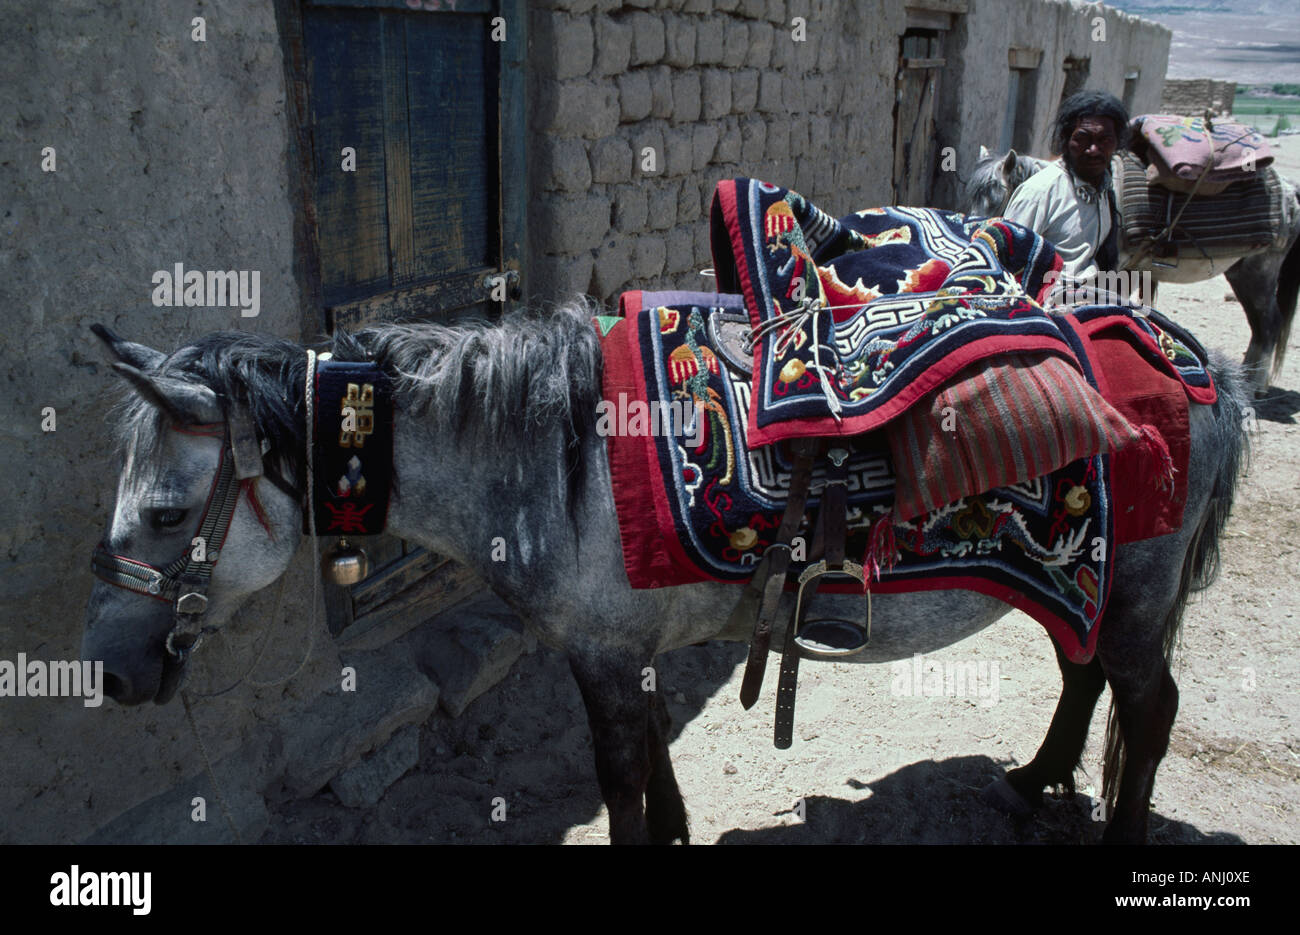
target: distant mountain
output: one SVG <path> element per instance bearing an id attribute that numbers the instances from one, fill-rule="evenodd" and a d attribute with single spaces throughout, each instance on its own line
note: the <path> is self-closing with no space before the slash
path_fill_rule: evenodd
<path id="1" fill-rule="evenodd" d="M 1178 14 L 1191 12 L 1212 13 L 1223 13 L 1252 16 L 1294 17 L 1298 14 L 1295 0 L 1105 0 L 1106 5 L 1135 15 Z"/>
<path id="2" fill-rule="evenodd" d="M 1244 85 L 1283 83 L 1300 83 L 1300 4 L 1295 0 L 1108 0 L 1108 6 L 1160 23 L 1173 32 L 1167 78 L 1211 78 L 1234 81 Z"/>

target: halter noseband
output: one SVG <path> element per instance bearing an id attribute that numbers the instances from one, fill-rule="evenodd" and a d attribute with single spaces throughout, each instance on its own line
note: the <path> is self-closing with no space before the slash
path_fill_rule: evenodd
<path id="1" fill-rule="evenodd" d="M 218 465 L 196 534 L 203 542 L 202 551 L 190 540 L 179 557 L 163 568 L 108 551 L 101 543 L 92 554 L 92 571 L 100 579 L 112 585 L 173 604 L 173 626 L 166 639 L 166 650 L 181 663 L 202 639 L 202 620 L 208 606 L 206 592 L 224 544 L 241 492 L 246 491 L 260 523 L 270 532 L 254 487 L 257 478 L 264 476 L 287 494 L 301 502 L 302 492 L 262 462 L 265 447 L 258 441 L 255 427 L 248 410 L 236 404 L 231 410 L 225 423 L 172 427 L 185 434 L 223 438 Z M 203 559 L 195 559 L 196 551 L 203 555 Z"/>

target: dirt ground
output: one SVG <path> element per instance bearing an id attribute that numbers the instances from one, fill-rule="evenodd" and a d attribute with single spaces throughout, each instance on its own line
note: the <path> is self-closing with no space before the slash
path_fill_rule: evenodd
<path id="1" fill-rule="evenodd" d="M 672 758 L 690 817 L 693 843 L 1065 843 L 1097 841 L 1102 830 L 1085 789 L 1100 785 L 1105 706 L 1098 708 L 1074 798 L 1050 797 L 1034 818 L 1018 822 L 982 803 L 978 791 L 1005 768 L 1029 761 L 1047 731 L 1061 684 L 1048 637 L 1036 622 L 1015 611 L 1001 622 L 926 659 L 997 664 L 997 702 L 961 697 L 898 697 L 891 693 L 891 666 L 804 662 L 801 673 L 795 745 L 784 752 L 772 748 L 773 662 L 760 704 L 746 713 L 738 702 L 745 646 L 721 642 L 675 651 L 658 660 L 660 683 L 674 721 Z M 1257 408 L 1252 457 L 1227 528 L 1220 579 L 1189 604 L 1174 672 L 1182 696 L 1169 751 L 1156 776 L 1150 835 L 1154 843 L 1300 843 L 1300 660 L 1286 652 L 1286 636 L 1296 624 L 1295 568 L 1300 554 L 1300 329 L 1296 328 L 1285 367 Z M 596 782 L 585 712 L 563 657 L 541 649 L 520 661 L 505 682 L 452 722 L 439 719 L 422 729 L 420 765 L 396 783 L 373 810 L 349 810 L 328 792 L 284 807 L 274 815 L 265 843 L 606 843 L 607 820 Z M 1162 285 L 1158 305 L 1207 344 L 1241 355 L 1250 336 L 1244 316 L 1222 276 L 1196 285 Z M 1279 169 L 1300 180 L 1300 137 L 1281 141 Z M 489 820 L 497 796 L 506 801 L 506 821 Z M 794 811 L 802 799 L 804 822 Z"/>

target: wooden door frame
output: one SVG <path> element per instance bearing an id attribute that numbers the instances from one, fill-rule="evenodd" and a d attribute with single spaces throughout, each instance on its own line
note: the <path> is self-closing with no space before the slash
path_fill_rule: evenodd
<path id="1" fill-rule="evenodd" d="M 922 147 L 926 164 L 922 169 L 924 189 L 919 199 L 906 198 L 909 178 L 912 174 L 908 168 L 916 151 L 916 131 L 928 106 L 929 120 L 921 129 L 923 136 L 927 127 L 936 127 L 938 86 L 946 62 L 946 58 L 906 58 L 900 49 L 896 79 L 894 126 L 894 162 L 892 174 L 893 202 L 897 204 L 913 204 L 923 206 L 929 203 L 933 184 L 933 145 L 937 143 L 931 131 L 928 143 Z M 901 123 L 905 116 L 901 113 L 905 78 L 916 72 L 924 72 L 924 85 L 908 139 L 903 139 Z M 900 37 L 900 45 L 906 37 Z M 909 158 L 903 158 L 906 150 Z"/>
<path id="2" fill-rule="evenodd" d="M 304 35 L 304 10 L 308 0 L 272 0 L 281 48 L 286 92 L 286 117 L 289 127 L 288 164 L 290 197 L 293 208 L 293 273 L 299 294 L 299 337 L 310 344 L 335 327 L 419 313 L 447 295 L 446 288 L 460 290 L 459 299 L 477 289 L 486 294 L 490 285 L 482 275 L 455 277 L 455 281 L 408 289 L 385 305 L 386 294 L 347 305 L 344 316 L 330 315 L 324 304 L 319 245 L 316 234 L 317 215 L 308 65 Z M 497 115 L 498 256 L 507 275 L 512 274 L 510 300 L 527 302 L 528 279 L 524 267 L 527 254 L 526 85 L 527 13 L 525 0 L 461 0 L 459 12 L 492 12 L 505 18 L 508 38 L 499 51 Z M 419 548 L 389 564 L 382 579 L 374 575 L 357 586 L 363 606 L 375 604 L 373 612 L 354 619 L 353 609 L 358 590 L 322 583 L 330 632 L 355 648 L 384 643 L 427 618 L 439 603 L 452 603 L 482 586 L 469 569 Z M 390 7 L 400 11 L 406 5 L 378 0 L 358 0 L 350 6 Z"/>

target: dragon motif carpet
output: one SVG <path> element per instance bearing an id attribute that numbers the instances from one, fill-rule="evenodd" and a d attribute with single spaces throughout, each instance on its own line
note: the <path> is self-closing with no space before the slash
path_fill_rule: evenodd
<path id="1" fill-rule="evenodd" d="M 1199 345 L 1165 319 L 1118 307 L 1092 306 L 1061 316 L 1037 305 L 1048 273 L 1060 266 L 1051 245 L 1012 225 L 997 227 L 926 209 L 879 208 L 836 221 L 792 193 L 749 179 L 719 185 L 713 241 L 721 291 L 714 293 L 625 293 L 620 315 L 597 318 L 604 358 L 603 396 L 620 421 L 605 425 L 626 570 L 634 588 L 749 579 L 781 520 L 792 463 L 785 440 L 803 435 L 836 435 L 849 450 L 849 555 L 862 558 L 876 594 L 963 587 L 996 597 L 1038 619 L 1076 663 L 1092 658 L 1111 582 L 1111 553 L 1116 545 L 1179 529 L 1186 495 L 1188 399 L 1212 403 L 1215 392 Z M 1016 405 L 1017 441 L 991 398 L 1022 402 L 1031 393 L 1046 401 L 1037 423 Z M 969 427 L 969 445 L 956 445 L 932 425 L 955 400 Z M 741 351 L 720 336 L 719 321 L 739 321 L 760 339 Z M 727 187 L 757 209 L 733 215 L 760 219 L 748 227 L 727 222 Z M 815 516 L 824 477 L 816 470 L 807 513 Z M 794 402 L 801 416 L 773 405 L 765 423 L 754 412 L 771 402 Z M 803 365 L 800 377 L 782 382 L 779 373 L 793 361 Z M 1079 431 L 1060 430 L 1074 409 Z M 809 311 L 808 294 L 821 297 L 821 308 Z"/>

